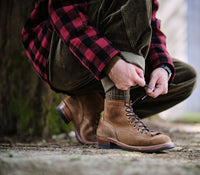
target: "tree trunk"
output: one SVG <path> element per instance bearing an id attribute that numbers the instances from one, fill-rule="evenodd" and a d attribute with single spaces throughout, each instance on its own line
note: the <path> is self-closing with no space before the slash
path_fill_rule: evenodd
<path id="1" fill-rule="evenodd" d="M 56 102 L 57 104 L 63 95 L 58 95 L 50 91 L 46 84 L 37 76 L 30 63 L 25 53 L 21 40 L 21 31 L 26 19 L 27 19 L 34 7 L 34 1 L 22 0 L 0 0 L 0 81 L 0 131 L 0 135 L 16 134 L 21 136 L 34 135 L 44 136 L 54 133 L 62 132 L 62 123 L 57 118 L 54 107 Z"/>

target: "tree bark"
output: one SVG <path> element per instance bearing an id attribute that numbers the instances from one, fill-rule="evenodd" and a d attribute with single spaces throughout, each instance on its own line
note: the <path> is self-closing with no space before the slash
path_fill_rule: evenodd
<path id="1" fill-rule="evenodd" d="M 24 136 L 33 135 L 45 136 L 56 131 L 51 131 L 51 126 L 50 118 L 55 117 L 50 113 L 53 106 L 59 101 L 61 96 L 53 94 L 42 80 L 37 76 L 30 63 L 25 53 L 21 40 L 21 31 L 26 20 L 29 16 L 34 7 L 34 1 L 22 0 L 0 0 L 0 81 L 0 130 L 0 135 L 16 134 Z M 59 126 L 56 132 L 60 132 L 63 128 Z M 60 125 L 60 121 L 56 122 Z"/>

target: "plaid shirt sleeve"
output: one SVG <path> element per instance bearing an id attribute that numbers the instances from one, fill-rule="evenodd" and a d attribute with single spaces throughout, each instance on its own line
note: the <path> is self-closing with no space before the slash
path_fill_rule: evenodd
<path id="1" fill-rule="evenodd" d="M 152 6 L 152 19 L 151 23 L 152 27 L 152 37 L 151 41 L 150 48 L 146 62 L 146 70 L 147 68 L 148 72 L 152 72 L 155 68 L 162 64 L 167 64 L 171 70 L 172 71 L 172 75 L 170 81 L 170 82 L 174 79 L 175 73 L 175 71 L 173 61 L 168 52 L 166 48 L 166 40 L 165 36 L 160 29 L 160 21 L 156 19 L 156 13 L 158 9 L 158 4 L 157 0 L 154 0 Z"/>
<path id="2" fill-rule="evenodd" d="M 91 26 L 88 17 L 84 14 L 86 14 L 86 9 L 87 5 L 85 0 L 74 1 L 60 0 L 49 0 L 49 8 L 50 20 L 51 24 L 64 43 L 68 46 L 71 51 L 80 61 L 88 70 L 90 70 L 96 79 L 100 79 L 103 75 L 103 70 L 105 66 L 115 55 L 120 53 L 120 51 L 112 45 L 112 43 L 108 40 L 95 28 Z"/>
<path id="3" fill-rule="evenodd" d="M 46 67 L 49 53 L 50 44 L 52 33 L 52 28 L 48 22 L 48 1 L 46 0 L 37 0 L 39 1 L 35 3 L 35 7 L 30 16 L 26 22 L 22 30 L 22 40 L 26 53 L 34 68 L 42 79 L 46 82 L 48 83 L 48 79 L 46 71 Z"/>

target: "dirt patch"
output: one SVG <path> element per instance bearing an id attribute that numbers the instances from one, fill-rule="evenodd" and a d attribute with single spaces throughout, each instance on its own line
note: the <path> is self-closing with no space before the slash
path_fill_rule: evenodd
<path id="1" fill-rule="evenodd" d="M 88 175 L 97 175 L 101 174 L 110 175 L 122 175 L 120 174 L 129 175 L 142 175 L 146 174 L 151 175 L 160 174 L 165 175 L 199 175 L 200 169 L 200 124 L 193 125 L 168 123 L 161 121 L 157 121 L 150 125 L 153 128 L 169 135 L 175 143 L 176 147 L 170 150 L 155 154 L 150 154 L 124 151 L 119 149 L 113 149 L 109 150 L 99 149 L 95 146 L 89 146 L 79 145 L 75 140 L 66 140 L 52 141 L 48 142 L 44 141 L 26 144 L 24 143 L 14 143 L 10 144 L 6 143 L 1 143 L 0 148 L 0 174 L 5 175 L 24 175 L 28 174 L 49 175 L 53 174 Z M 148 119 L 146 123 L 150 124 Z"/>

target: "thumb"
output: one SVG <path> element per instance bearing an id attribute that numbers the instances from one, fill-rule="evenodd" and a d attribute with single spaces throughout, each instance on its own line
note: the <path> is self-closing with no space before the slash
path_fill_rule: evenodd
<path id="1" fill-rule="evenodd" d="M 138 68 L 136 68 L 136 76 L 137 74 L 136 80 L 136 84 L 137 84 L 142 87 L 144 87 L 146 83 L 145 80 L 144 75 L 144 71 L 142 69 Z"/>
<path id="2" fill-rule="evenodd" d="M 146 83 L 144 79 L 144 77 L 141 77 L 137 74 L 136 73 L 135 82 L 136 84 L 142 87 L 144 87 Z"/>

